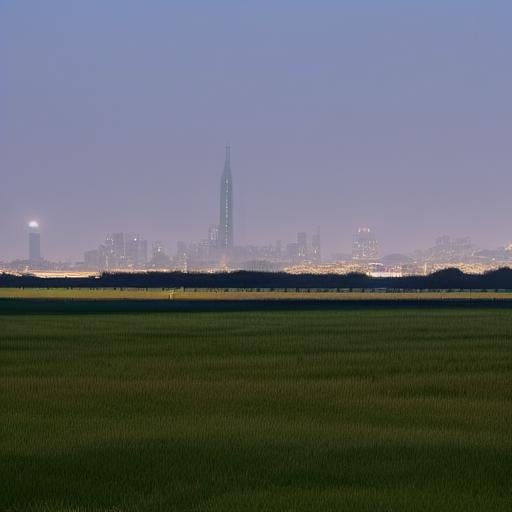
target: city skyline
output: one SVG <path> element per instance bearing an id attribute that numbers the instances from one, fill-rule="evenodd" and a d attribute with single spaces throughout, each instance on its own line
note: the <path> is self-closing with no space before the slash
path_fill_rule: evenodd
<path id="1" fill-rule="evenodd" d="M 177 252 L 174 258 L 168 257 L 174 251 L 159 239 L 152 243 L 153 259 L 149 261 L 148 242 L 142 235 L 118 231 L 111 231 L 106 236 L 105 243 L 97 250 L 85 250 L 83 260 L 86 268 L 97 268 L 101 270 L 129 268 L 144 268 L 152 261 L 165 262 L 168 267 L 183 268 L 187 271 L 187 264 L 176 263 L 180 258 L 180 250 L 188 251 L 195 246 L 193 241 L 176 240 Z M 233 179 L 231 167 L 231 148 L 228 144 L 225 148 L 224 165 L 220 181 L 219 206 L 219 224 L 209 224 L 207 238 L 195 245 L 209 247 L 203 262 L 223 262 L 222 265 L 239 264 L 244 260 L 235 257 L 234 248 L 240 253 L 244 246 L 234 246 L 234 222 Z M 417 247 L 412 251 L 400 251 L 391 247 L 381 252 L 381 240 L 377 240 L 373 227 L 366 225 L 354 229 L 350 248 L 333 252 L 323 260 L 327 263 L 339 260 L 352 260 L 362 262 L 380 261 L 380 257 L 393 256 L 394 254 L 411 255 L 426 250 L 427 245 Z M 291 264 L 306 261 L 318 264 L 322 262 L 320 236 L 320 227 L 315 234 L 310 235 L 301 231 L 297 231 L 297 242 L 287 242 L 282 258 Z M 28 256 L 25 261 L 35 268 L 43 262 L 51 262 L 41 254 L 41 228 L 39 220 L 31 220 L 26 225 L 28 229 Z M 452 237 L 446 234 L 436 236 L 436 246 L 462 242 L 467 245 L 466 256 L 471 252 L 504 250 L 511 251 L 512 242 L 490 248 L 480 247 L 471 241 L 471 237 L 465 236 Z M 274 244 L 281 248 L 284 240 L 268 241 L 262 246 L 263 252 Z M 72 262 L 70 257 L 67 263 L 80 263 L 81 259 L 77 258 Z M 254 248 L 259 246 L 249 242 L 245 247 Z M 13 261 L 24 261 L 23 257 L 17 256 Z M 7 262 L 0 254 L 0 261 Z M 458 262 L 449 258 L 445 261 Z M 190 258 L 183 253 L 181 257 Z M 97 262 L 88 266 L 88 262 Z M 192 249 L 193 253 L 199 249 Z M 155 249 L 157 256 L 155 260 Z M 265 260 L 266 256 L 260 259 Z"/>
<path id="2" fill-rule="evenodd" d="M 85 262 L 86 268 L 96 268 L 100 269 L 143 268 L 150 262 L 148 255 L 148 242 L 143 236 L 122 231 L 110 231 L 106 236 L 105 243 L 97 250 L 87 250 L 83 252 L 84 258 L 68 259 L 69 263 Z M 223 261 L 225 266 L 234 255 L 234 228 L 233 179 L 231 167 L 231 148 L 228 144 L 225 148 L 224 165 L 220 180 L 219 207 L 219 224 L 210 224 L 208 228 L 208 237 L 197 245 L 206 244 L 210 249 L 210 253 L 204 261 Z M 367 225 L 354 228 L 350 247 L 345 244 L 344 250 L 337 250 L 324 257 L 324 262 L 331 262 L 342 259 L 364 262 L 379 261 L 380 257 L 401 252 L 405 255 L 426 250 L 428 243 L 411 251 L 401 251 L 395 248 L 389 248 L 385 251 L 381 251 L 381 239 L 377 240 L 373 227 Z M 297 231 L 297 243 L 284 241 L 287 250 L 283 254 L 283 258 L 293 265 L 295 258 L 293 252 L 299 258 L 294 262 L 307 261 L 319 264 L 323 260 L 320 239 L 320 227 L 315 234 L 309 235 L 305 232 Z M 35 219 L 27 222 L 28 234 L 28 256 L 26 261 L 35 268 L 42 262 L 52 260 L 41 255 L 41 230 L 40 221 Z M 168 256 L 173 254 L 173 246 L 167 246 L 159 237 L 153 244 L 153 262 L 156 250 L 157 260 L 165 262 L 170 269 L 173 263 L 179 268 L 183 267 L 175 262 L 179 259 L 180 247 L 193 247 L 194 241 L 177 240 L 174 245 L 179 248 L 173 260 Z M 491 248 L 477 247 L 468 236 L 451 237 L 445 234 L 436 236 L 436 246 L 451 244 L 450 240 L 459 241 L 469 245 L 472 251 L 505 249 L 510 252 L 512 243 L 505 243 Z M 282 246 L 283 240 L 267 241 L 263 248 L 276 244 Z M 12 261 L 24 261 L 25 257 L 18 255 Z M 249 242 L 246 247 L 258 247 L 253 243 Z M 7 262 L 0 253 L 0 261 Z M 87 266 L 88 261 L 97 263 Z M 103 259 L 105 264 L 99 264 Z M 158 257 L 165 256 L 163 260 Z M 63 262 L 67 260 L 56 260 Z"/>
<path id="3" fill-rule="evenodd" d="M 122 232 L 109 232 L 98 248 L 85 251 L 83 259 L 69 264 L 50 261 L 42 255 L 40 225 L 37 220 L 28 221 L 28 258 L 4 262 L 4 270 L 52 272 L 72 271 L 77 272 L 133 270 L 219 271 L 228 270 L 284 271 L 294 273 L 340 273 L 361 272 L 374 276 L 394 276 L 423 274 L 450 266 L 455 266 L 468 272 L 483 272 L 512 264 L 512 244 L 492 249 L 482 249 L 475 246 L 469 237 L 453 237 L 444 235 L 437 238 L 433 247 L 415 250 L 413 254 L 382 254 L 379 249 L 379 241 L 373 229 L 368 226 L 358 227 L 354 234 L 350 253 L 336 253 L 322 260 L 322 250 L 320 227 L 313 235 L 303 231 L 297 232 L 296 241 L 277 241 L 263 246 L 251 245 L 241 246 L 234 245 L 233 230 L 234 209 L 233 202 L 233 183 L 230 147 L 226 145 L 224 164 L 220 182 L 219 201 L 219 224 L 209 224 L 207 238 L 194 243 L 177 241 L 175 255 L 168 254 L 162 241 L 158 240 L 151 244 L 151 258 L 149 258 L 148 242 L 142 235 Z"/>
<path id="4" fill-rule="evenodd" d="M 236 150 L 235 240 L 241 245 L 290 240 L 296 232 L 321 230 L 324 255 L 351 251 L 353 233 L 359 226 L 370 226 L 378 233 L 381 252 L 410 252 L 446 233 L 456 237 L 471 236 L 477 245 L 490 248 L 509 244 L 512 207 L 507 194 L 512 185 L 510 140 L 512 71 L 506 64 L 512 37 L 508 26 L 512 5 L 504 2 L 434 2 L 413 6 L 398 0 L 369 8 L 360 2 L 320 2 L 313 10 L 298 2 L 233 6 L 223 1 L 198 10 L 186 4 L 113 2 L 72 3 L 52 0 L 41 5 L 7 1 L 0 5 L 0 60 L 4 65 L 0 127 L 0 205 L 1 260 L 11 260 L 26 255 L 26 224 L 33 218 L 40 221 L 44 256 L 53 260 L 76 260 L 109 231 L 141 233 L 149 240 L 161 240 L 169 251 L 180 239 L 192 242 L 204 238 L 205 225 L 218 222 L 218 165 L 227 139 Z"/>

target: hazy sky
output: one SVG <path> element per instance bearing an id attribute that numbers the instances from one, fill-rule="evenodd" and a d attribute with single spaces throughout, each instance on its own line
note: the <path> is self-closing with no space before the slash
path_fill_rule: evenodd
<path id="1" fill-rule="evenodd" d="M 349 250 L 353 232 L 359 224 L 374 227 L 384 252 L 430 246 L 437 235 L 471 236 L 480 246 L 501 246 L 512 240 L 512 41 L 510 0 L 241 1 L 111 0 L 0 0 L 0 260 L 26 256 L 26 222 L 35 217 L 42 223 L 44 257 L 80 259 L 83 250 L 96 247 L 108 231 L 141 232 L 150 242 L 160 238 L 172 253 L 177 240 L 193 241 L 205 238 L 209 223 L 218 222 L 218 194 L 226 141 L 231 144 L 236 200 L 235 235 L 237 243 L 265 243 L 277 240 L 291 241 L 297 231 L 321 230 L 325 254 Z"/>

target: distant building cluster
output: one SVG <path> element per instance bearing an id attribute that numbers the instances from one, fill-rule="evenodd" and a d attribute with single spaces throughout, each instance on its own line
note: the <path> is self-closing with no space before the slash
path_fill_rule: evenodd
<path id="1" fill-rule="evenodd" d="M 220 247 L 215 238 L 211 236 L 207 239 L 198 243 L 187 244 L 183 242 L 178 242 L 176 257 L 173 261 L 175 268 L 179 270 L 212 270 L 230 268 L 259 271 L 271 271 L 282 270 L 286 265 L 305 263 L 317 264 L 321 262 L 320 233 L 310 235 L 304 232 L 299 232 L 295 242 L 284 244 L 280 241 L 267 245 L 259 246 L 255 245 L 233 246 L 227 252 L 224 247 Z M 210 226 L 209 234 L 219 228 Z"/>
<path id="2" fill-rule="evenodd" d="M 134 235 L 121 232 L 107 234 L 104 244 L 100 245 L 98 249 L 87 251 L 84 255 L 84 266 L 89 269 L 105 270 L 116 269 L 140 269 L 146 266 L 148 259 L 148 245 L 146 240 L 138 234 Z"/>
<path id="3" fill-rule="evenodd" d="M 230 149 L 226 147 L 224 167 L 220 181 L 219 208 L 219 222 L 210 224 L 205 239 L 194 243 L 178 242 L 174 254 L 168 255 L 161 241 L 155 241 L 149 249 L 147 240 L 140 234 L 131 234 L 118 231 L 106 234 L 104 241 L 96 248 L 85 252 L 83 260 L 75 264 L 50 262 L 43 258 L 40 225 L 35 220 L 28 223 L 28 258 L 0 264 L 0 271 L 5 270 L 24 272 L 85 272 L 150 270 L 159 271 L 201 271 L 212 272 L 241 269 L 252 271 L 284 271 L 294 273 L 339 273 L 360 272 L 375 276 L 393 276 L 423 274 L 451 266 L 469 272 L 481 272 L 512 265 L 512 244 L 493 250 L 477 248 L 468 237 L 458 238 L 443 236 L 437 239 L 432 247 L 409 254 L 380 254 L 377 236 L 371 226 L 358 227 L 354 234 L 351 253 L 347 254 L 338 253 L 327 259 L 322 253 L 320 229 L 313 233 L 299 232 L 293 240 L 285 243 L 281 241 L 261 246 L 236 244 L 234 226 L 234 191 Z"/>
<path id="4" fill-rule="evenodd" d="M 427 260 L 439 262 L 462 262 L 471 260 L 476 251 L 469 237 L 459 238 L 452 238 L 448 236 L 442 236 L 437 239 L 435 245 L 425 253 L 424 259 Z"/>

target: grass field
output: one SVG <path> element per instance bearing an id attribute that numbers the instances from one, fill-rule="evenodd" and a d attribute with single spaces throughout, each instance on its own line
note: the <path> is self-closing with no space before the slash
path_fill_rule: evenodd
<path id="1" fill-rule="evenodd" d="M 407 511 L 507 511 L 512 509 L 512 317 L 509 309 L 431 309 L 370 308 L 358 310 L 285 311 L 222 313 L 52 314 L 0 315 L 0 511 L 114 512 L 121 511 L 361 511 L 374 512 Z"/>
<path id="2" fill-rule="evenodd" d="M 0 299 L 48 299 L 81 300 L 161 300 L 212 301 L 221 300 L 225 301 L 260 300 L 264 301 L 275 300 L 325 300 L 338 301 L 377 300 L 486 300 L 503 300 L 512 301 L 512 292 L 491 290 L 487 291 L 403 291 L 399 292 L 382 290 L 334 291 L 303 290 L 297 291 L 293 289 L 286 290 L 250 289 L 246 290 L 214 289 L 171 289 L 151 288 L 145 289 L 125 288 L 0 288 Z"/>
<path id="3" fill-rule="evenodd" d="M 218 290 L 212 291 L 196 290 L 187 290 L 183 291 L 176 291 L 172 297 L 176 300 L 199 300 L 203 301 L 226 300 L 310 300 L 353 301 L 380 300 L 384 301 L 409 300 L 500 300 L 512 300 L 512 292 L 478 291 L 446 291 L 442 292 L 434 291 L 402 291 L 398 292 L 392 291 L 376 291 L 372 290 L 358 291 L 269 291 L 265 290 L 259 291 L 230 291 Z"/>
<path id="4" fill-rule="evenodd" d="M 160 300 L 169 299 L 172 292 L 160 289 L 135 289 L 127 288 L 123 289 L 103 288 L 96 289 L 92 288 L 0 288 L 0 299 L 48 299 L 83 300 L 119 300 L 126 299 L 149 300 Z"/>

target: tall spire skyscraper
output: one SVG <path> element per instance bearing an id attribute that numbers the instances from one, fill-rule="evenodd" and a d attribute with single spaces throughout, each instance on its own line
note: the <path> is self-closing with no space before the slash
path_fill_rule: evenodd
<path id="1" fill-rule="evenodd" d="M 230 147 L 227 145 L 224 168 L 221 180 L 220 203 L 220 211 L 219 236 L 218 240 L 220 249 L 225 251 L 231 249 L 233 246 L 233 183 L 230 165 Z"/>

